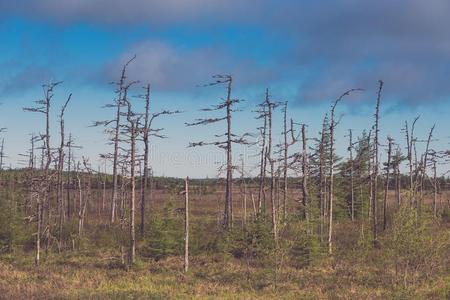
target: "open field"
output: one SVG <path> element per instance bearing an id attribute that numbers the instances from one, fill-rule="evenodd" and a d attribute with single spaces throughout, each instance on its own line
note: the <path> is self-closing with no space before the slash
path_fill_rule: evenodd
<path id="1" fill-rule="evenodd" d="M 101 190 L 93 190 L 93 195 L 99 195 L 90 202 L 86 217 L 85 236 L 81 238 L 66 239 L 60 253 L 55 242 L 51 245 L 48 254 L 43 253 L 40 267 L 34 267 L 33 251 L 26 245 L 15 245 L 13 253 L 0 254 L 0 299 L 6 299 L 175 299 L 403 299 L 445 299 L 450 297 L 449 219 L 428 222 L 423 232 L 425 240 L 405 241 L 405 247 L 415 246 L 420 249 L 396 248 L 392 238 L 393 228 L 381 234 L 379 248 L 374 248 L 370 242 L 370 224 L 368 220 L 351 222 L 347 219 L 338 220 L 335 228 L 336 240 L 334 253 L 330 257 L 326 252 L 326 243 L 313 243 L 314 250 L 307 247 L 298 250 L 297 237 L 305 236 L 304 223 L 299 221 L 294 227 L 288 226 L 280 228 L 281 236 L 288 241 L 277 250 L 263 249 L 265 255 L 249 258 L 244 255 L 239 232 L 242 225 L 242 197 L 236 188 L 234 200 L 236 234 L 227 235 L 220 230 L 223 205 L 223 194 L 218 186 L 201 193 L 193 192 L 191 196 L 191 245 L 190 269 L 188 273 L 183 272 L 182 242 L 183 218 L 183 197 L 178 191 L 181 187 L 174 187 L 171 193 L 161 190 L 154 190 L 146 215 L 167 216 L 174 228 L 172 233 L 158 239 L 148 234 L 143 238 L 137 238 L 137 262 L 131 266 L 121 263 L 121 244 L 125 245 L 121 237 L 111 237 L 113 231 L 120 231 L 120 227 L 108 225 L 108 209 L 101 210 Z M 162 244 L 171 250 L 163 255 L 149 250 L 149 245 L 173 238 L 180 240 Z M 395 261 L 405 259 L 405 255 L 413 259 L 414 269 L 404 272 L 403 265 Z M 294 216 L 299 208 L 298 201 L 294 201 L 298 194 L 294 194 L 289 197 L 292 201 L 290 214 Z M 149 221 L 146 229 L 150 234 L 158 222 Z M 76 217 L 65 225 L 76 231 Z M 249 223 L 253 208 L 250 200 L 247 210 Z M 444 207 L 447 194 L 442 196 Z M 391 199 L 389 206 L 393 207 L 395 202 Z M 397 251 L 412 251 L 403 254 Z M 407 232 L 409 228 L 398 228 Z"/>

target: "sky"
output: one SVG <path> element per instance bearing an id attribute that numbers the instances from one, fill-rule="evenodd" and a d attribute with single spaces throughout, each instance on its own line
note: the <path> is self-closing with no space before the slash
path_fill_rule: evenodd
<path id="1" fill-rule="evenodd" d="M 225 0 L 15 0 L 0 0 L 0 127 L 8 128 L 0 137 L 5 139 L 6 166 L 20 167 L 21 156 L 29 147 L 29 134 L 43 132 L 44 121 L 41 115 L 24 112 L 22 108 L 32 106 L 33 101 L 43 98 L 42 85 L 52 81 L 64 81 L 56 90 L 52 107 L 52 145 L 58 145 L 58 113 L 69 93 L 74 94 L 66 112 L 66 129 L 83 148 L 76 151 L 77 158 L 89 157 L 93 165 L 99 164 L 99 154 L 113 151 L 102 129 L 89 127 L 93 121 L 113 118 L 113 111 L 101 107 L 113 101 L 115 88 L 111 83 L 118 80 L 122 65 L 133 56 L 138 56 L 128 68 L 128 80 L 140 81 L 131 92 L 135 110 L 143 110 L 141 87 L 151 83 L 152 111 L 168 110 L 183 110 L 182 114 L 162 117 L 156 121 L 155 127 L 165 128 L 166 139 L 152 139 L 151 144 L 151 159 L 155 175 L 182 177 L 215 177 L 225 157 L 223 151 L 213 147 L 187 148 L 189 142 L 214 139 L 214 135 L 224 133 L 225 123 L 200 127 L 186 127 L 185 122 L 211 116 L 198 110 L 220 102 L 226 95 L 225 86 L 200 87 L 212 80 L 211 76 L 217 74 L 233 74 L 233 97 L 243 100 L 233 118 L 233 128 L 236 133 L 255 132 L 261 121 L 255 119 L 255 105 L 263 100 L 265 88 L 269 88 L 274 101 L 289 101 L 289 117 L 306 125 L 311 144 L 318 135 L 324 114 L 329 111 L 330 103 L 346 90 L 357 87 L 365 90 L 346 98 L 338 108 L 338 115 L 342 117 L 337 130 L 337 147 L 340 155 L 346 156 L 348 129 L 353 129 L 355 136 L 372 127 L 378 80 L 384 80 L 380 137 L 383 143 L 391 135 L 404 151 L 404 137 L 401 130 L 406 120 L 410 122 L 420 114 L 417 131 L 419 139 L 425 139 L 430 128 L 436 123 L 435 139 L 432 143 L 432 149 L 443 150 L 449 149 L 450 78 L 450 3 L 446 0 L 365 1 L 355 0 L 257 0 L 251 1 Z M 235 146 L 234 161 L 242 155 L 249 173 L 255 168 L 256 147 Z M 281 138 L 282 125 L 281 110 L 276 110 L 274 124 L 277 143 Z"/>

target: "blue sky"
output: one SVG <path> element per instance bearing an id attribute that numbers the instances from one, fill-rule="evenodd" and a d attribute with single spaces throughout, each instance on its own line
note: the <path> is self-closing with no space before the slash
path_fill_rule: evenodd
<path id="1" fill-rule="evenodd" d="M 28 134 L 43 131 L 42 117 L 23 112 L 22 107 L 29 106 L 42 96 L 41 84 L 54 80 L 65 81 L 54 94 L 52 142 L 58 143 L 57 113 L 68 94 L 73 92 L 73 100 L 67 111 L 67 129 L 83 147 L 76 155 L 89 156 L 95 165 L 99 153 L 110 151 L 101 129 L 88 127 L 93 121 L 110 118 L 113 112 L 100 108 L 114 98 L 114 87 L 109 83 L 117 79 L 122 64 L 136 53 L 138 59 L 129 67 L 129 79 L 152 84 L 153 110 L 181 109 L 183 114 L 161 118 L 156 126 L 165 128 L 168 139 L 152 141 L 153 163 L 156 175 L 203 177 L 217 175 L 217 167 L 225 157 L 215 148 L 187 149 L 188 141 L 198 141 L 222 132 L 221 126 L 186 128 L 184 123 L 206 115 L 197 109 L 216 103 L 226 93 L 223 87 L 198 88 L 198 84 L 207 83 L 213 74 L 230 73 L 235 77 L 234 97 L 245 99 L 241 112 L 236 113 L 233 125 L 237 132 L 254 132 L 258 124 L 252 112 L 256 104 L 262 100 L 265 88 L 269 87 L 274 98 L 281 101 L 289 101 L 289 115 L 298 122 L 307 123 L 309 136 L 316 137 L 324 114 L 329 108 L 330 102 L 347 89 L 357 87 L 366 90 L 347 99 L 338 110 L 344 116 L 338 128 L 338 149 L 344 156 L 347 141 L 344 136 L 350 127 L 358 134 L 371 126 L 378 78 L 386 81 L 382 105 L 382 139 L 390 135 L 404 145 L 401 129 L 405 122 L 421 114 L 417 134 L 424 139 L 430 127 L 436 122 L 436 139 L 432 146 L 438 150 L 448 149 L 448 134 L 450 106 L 450 3 L 445 0 L 378 1 L 374 2 L 350 0 L 298 1 L 176 0 L 161 1 L 79 0 L 28 0 L 12 1 L 0 0 L 0 126 L 9 128 L 4 134 L 8 163 L 15 167 L 27 146 Z M 246 153 L 248 169 L 254 168 L 252 154 L 257 150 L 236 147 L 235 159 L 242 153 Z M 281 110 L 276 117 L 276 132 L 281 132 Z M 143 92 L 137 87 L 131 94 L 137 95 Z M 135 99 L 136 108 L 142 107 L 140 100 Z"/>

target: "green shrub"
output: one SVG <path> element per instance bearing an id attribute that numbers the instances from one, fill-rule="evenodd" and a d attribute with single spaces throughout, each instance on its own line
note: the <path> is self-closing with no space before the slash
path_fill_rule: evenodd
<path id="1" fill-rule="evenodd" d="M 28 244 L 33 244 L 33 239 L 32 235 L 33 227 L 28 225 L 19 211 L 17 203 L 12 197 L 16 198 L 9 192 L 0 194 L 0 252 L 9 252 L 14 251 L 15 248 L 19 247 L 23 247 Z"/>
<path id="2" fill-rule="evenodd" d="M 262 262 L 267 258 L 268 258 L 275 248 L 271 226 L 270 222 L 269 222 L 263 218 L 258 218 L 247 223 L 245 229 L 237 228 L 231 231 L 225 238 L 226 243 L 225 247 L 230 254 L 237 258 L 244 258 L 248 260 L 256 260 Z"/>
<path id="3" fill-rule="evenodd" d="M 384 242 L 384 246 L 386 250 L 386 254 L 394 266 L 396 271 L 396 278 L 397 282 L 403 284 L 405 288 L 424 278 L 428 278 L 434 276 L 442 270 L 449 261 L 448 253 L 450 253 L 450 233 L 447 231 L 435 233 L 433 227 L 440 224 L 433 224 L 430 219 L 423 215 L 420 219 L 417 215 L 416 210 L 408 208 L 402 208 L 394 217 L 392 229 L 385 235 Z"/>
<path id="4" fill-rule="evenodd" d="M 173 255 L 180 255 L 183 253 L 184 245 L 184 228 L 183 221 L 173 216 L 172 205 L 170 201 L 166 206 L 165 210 L 162 216 L 154 216 L 150 221 L 150 223 L 147 228 L 149 228 L 146 233 L 144 244 L 140 252 L 142 256 L 154 258 L 156 260 L 158 260 Z"/>

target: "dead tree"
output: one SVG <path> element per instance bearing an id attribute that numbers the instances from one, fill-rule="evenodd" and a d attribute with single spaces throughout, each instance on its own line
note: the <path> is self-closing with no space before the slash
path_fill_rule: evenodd
<path id="1" fill-rule="evenodd" d="M 247 218 L 247 186 L 245 178 L 245 166 L 244 157 L 245 156 L 241 155 L 241 192 L 243 195 L 242 210 L 243 208 L 242 227 L 244 229 L 246 228 Z"/>
<path id="2" fill-rule="evenodd" d="M 423 160 L 421 173 L 420 192 L 420 196 L 418 206 L 418 210 L 419 214 L 421 213 L 422 205 L 423 205 L 424 189 L 424 185 L 426 174 L 428 161 L 429 149 L 435 127 L 435 125 L 433 125 L 429 132 L 427 141 L 424 155 L 423 156 Z"/>
<path id="3" fill-rule="evenodd" d="M 349 153 L 350 173 L 350 190 L 351 188 L 350 210 L 351 220 L 354 221 L 355 217 L 355 211 L 354 190 L 354 170 L 353 149 L 353 142 L 352 129 L 349 129 L 349 144 L 348 149 Z"/>
<path id="4" fill-rule="evenodd" d="M 150 147 L 149 142 L 151 136 L 159 138 L 166 138 L 166 136 L 160 133 L 165 129 L 163 128 L 152 128 L 153 121 L 159 117 L 163 115 L 169 115 L 174 114 L 181 113 L 181 111 L 172 111 L 164 110 L 160 112 L 156 113 L 150 114 L 150 83 L 145 88 L 145 95 L 141 97 L 145 100 L 145 109 L 143 125 L 142 130 L 142 139 L 144 146 L 144 156 L 143 161 L 144 167 L 143 176 L 142 175 L 141 180 L 140 207 L 140 215 L 141 213 L 140 233 L 142 238 L 144 236 L 145 220 L 145 205 L 147 201 L 146 192 L 148 188 L 149 174 L 149 151 Z"/>
<path id="5" fill-rule="evenodd" d="M 436 152 L 434 151 L 431 152 L 431 157 L 433 172 L 433 179 L 432 183 L 433 187 L 433 214 L 434 218 L 437 218 L 437 208 L 438 188 L 437 169 L 438 156 Z"/>
<path id="6" fill-rule="evenodd" d="M 76 172 L 76 176 L 78 184 L 79 201 L 78 214 L 78 234 L 80 239 L 83 234 L 86 212 L 88 203 L 91 197 L 91 186 L 92 170 L 88 160 L 83 156 L 83 163 L 85 175 L 86 179 L 85 178 L 86 184 L 85 193 L 83 193 L 83 184 L 82 179 L 79 172 L 83 173 L 83 169 L 81 169 L 79 161 L 78 163 Z"/>
<path id="7" fill-rule="evenodd" d="M 283 130 L 282 134 L 284 139 L 282 148 L 283 156 L 283 220 L 286 220 L 287 216 L 288 188 L 288 173 L 289 165 L 288 161 L 290 157 L 289 156 L 289 148 L 297 142 L 297 137 L 294 136 L 293 119 L 290 120 L 290 127 L 288 130 L 287 119 L 287 108 L 288 102 L 286 101 L 283 108 Z M 292 140 L 288 141 L 288 138 L 289 134 Z"/>
<path id="8" fill-rule="evenodd" d="M 185 182 L 185 190 L 184 195 L 185 193 L 185 237 L 184 262 L 184 272 L 186 273 L 188 272 L 189 264 L 189 177 L 186 177 Z"/>
<path id="9" fill-rule="evenodd" d="M 377 213 L 378 191 L 378 183 L 379 161 L 379 122 L 380 116 L 379 112 L 380 108 L 381 95 L 383 87 L 383 81 L 379 80 L 379 86 L 377 95 L 375 115 L 374 114 L 375 119 L 374 130 L 374 155 L 373 178 L 373 187 L 372 194 L 373 192 L 372 201 L 372 227 L 373 241 L 374 245 L 378 245 L 377 234 L 378 234 L 377 229 Z"/>
<path id="10" fill-rule="evenodd" d="M 226 187 L 225 204 L 223 221 L 223 225 L 225 229 L 231 228 L 233 223 L 233 212 L 232 189 L 233 170 L 232 159 L 232 144 L 247 144 L 245 137 L 248 135 L 238 136 L 232 132 L 232 114 L 235 110 L 233 109 L 234 105 L 240 103 L 242 100 L 231 98 L 232 86 L 232 75 L 214 75 L 215 82 L 205 85 L 206 86 L 211 86 L 223 84 L 226 84 L 227 88 L 227 94 L 226 99 L 220 103 L 209 108 L 201 109 L 201 111 L 219 111 L 226 110 L 226 115 L 222 117 L 216 118 L 197 119 L 192 123 L 184 123 L 188 126 L 206 125 L 215 123 L 226 120 L 227 124 L 226 134 L 216 135 L 215 138 L 226 137 L 226 141 L 200 142 L 191 142 L 188 147 L 193 147 L 210 145 L 214 145 L 226 151 Z"/>
<path id="11" fill-rule="evenodd" d="M 390 137 L 388 137 L 388 157 L 386 166 L 385 187 L 383 205 L 383 230 L 385 231 L 387 228 L 387 218 L 388 198 L 389 185 L 390 175 L 391 164 L 392 148 L 392 143 L 393 139 Z"/>
<path id="12" fill-rule="evenodd" d="M 330 168 L 329 173 L 329 207 L 328 239 L 328 250 L 329 254 L 332 254 L 333 230 L 333 212 L 334 190 L 334 154 L 335 156 L 334 142 L 335 140 L 334 135 L 336 127 L 339 123 L 339 120 L 336 120 L 335 113 L 336 108 L 338 103 L 342 101 L 344 97 L 349 95 L 355 91 L 359 91 L 362 89 L 350 89 L 344 93 L 338 98 L 334 101 L 331 107 L 330 120 L 329 130 L 330 138 L 329 161 Z"/>
<path id="13" fill-rule="evenodd" d="M 319 230 L 320 240 L 323 241 L 323 234 L 324 230 L 323 229 L 325 221 L 326 213 L 327 209 L 326 208 L 326 184 L 325 167 L 324 169 L 326 155 L 325 152 L 325 145 L 327 130 L 327 115 L 325 115 L 322 126 L 322 130 L 320 134 L 319 151 L 319 201 L 320 219 L 320 223 Z"/>
<path id="14" fill-rule="evenodd" d="M 65 111 L 70 100 L 71 100 L 72 94 L 70 94 L 68 98 L 62 107 L 59 117 L 60 129 L 60 145 L 58 149 L 58 170 L 57 181 L 58 185 L 57 190 L 57 203 L 59 211 L 59 243 L 61 246 L 63 235 L 62 237 L 63 230 L 63 226 L 65 214 L 65 207 L 63 199 L 64 181 L 63 175 L 64 165 L 64 149 L 66 145 L 65 137 L 64 116 Z"/>
<path id="15" fill-rule="evenodd" d="M 106 203 L 106 191 L 107 173 L 107 159 L 105 155 L 100 155 L 100 157 L 103 161 L 103 171 L 102 169 L 103 175 L 101 179 L 102 189 L 102 204 L 101 209 L 102 207 L 102 213 L 104 212 Z M 99 165 L 99 175 L 101 174 L 100 167 Z"/>
<path id="16" fill-rule="evenodd" d="M 69 134 L 68 140 L 66 144 L 67 150 L 67 174 L 66 191 L 67 213 L 67 217 L 71 219 L 72 211 L 75 211 L 76 207 L 76 198 L 73 199 L 73 203 L 72 204 L 71 198 L 71 194 L 70 192 L 72 188 L 72 185 L 74 185 L 73 181 L 72 166 L 72 164 L 75 169 L 77 165 L 74 165 L 74 149 L 81 149 L 82 147 L 75 144 L 75 142 L 73 138 L 72 139 L 72 134 Z M 71 208 L 71 204 L 72 206 L 74 208 Z"/>
<path id="17" fill-rule="evenodd" d="M 144 152 L 144 162 L 143 160 L 144 165 L 143 176 L 141 180 L 141 193 L 140 197 L 141 205 L 140 210 L 141 208 L 141 216 L 140 233 L 142 238 L 144 236 L 145 222 L 145 213 L 146 193 L 148 186 L 148 175 L 149 153 L 149 134 L 148 130 L 149 124 L 150 100 L 150 84 L 146 85 L 145 101 L 145 105 L 144 128 L 143 132 Z"/>
<path id="18" fill-rule="evenodd" d="M 258 111 L 259 115 L 255 118 L 259 119 L 263 119 L 263 126 L 259 128 L 260 134 L 260 144 L 261 148 L 260 153 L 260 167 L 259 179 L 258 202 L 258 214 L 264 213 L 265 215 L 266 207 L 265 187 L 266 175 L 266 167 L 267 163 L 266 150 L 267 123 L 267 109 L 264 102 L 258 105 L 259 109 Z"/>
<path id="19" fill-rule="evenodd" d="M 403 159 L 401 152 L 399 147 L 397 147 L 396 151 L 392 159 L 392 170 L 394 174 L 395 178 L 395 185 L 396 195 L 397 209 L 399 209 L 401 205 L 401 180 L 400 165 Z"/>
<path id="20" fill-rule="evenodd" d="M 4 138 L 2 138 L 2 140 L 0 148 L 0 171 L 3 170 L 3 161 L 6 156 L 4 152 Z M 1 133 L 1 128 L 0 131 Z"/>
<path id="21" fill-rule="evenodd" d="M 136 182 L 135 167 L 136 169 L 136 140 L 137 140 L 140 128 L 139 129 L 140 116 L 137 116 L 132 110 L 131 102 L 127 98 L 128 89 L 132 85 L 130 84 L 124 88 L 123 97 L 128 109 L 127 110 L 126 116 L 128 124 L 125 126 L 125 134 L 128 134 L 129 137 L 128 142 L 130 145 L 130 182 L 131 186 L 130 207 L 130 234 L 129 257 L 129 264 L 134 264 L 135 261 L 136 249 L 135 222 Z"/>
<path id="22" fill-rule="evenodd" d="M 284 146 L 283 150 L 284 154 L 283 160 L 284 164 L 283 173 L 283 185 L 284 183 L 283 190 L 283 220 L 286 220 L 287 212 L 287 198 L 288 188 L 287 175 L 288 169 L 287 171 L 288 159 L 288 142 L 287 135 L 288 137 L 287 120 L 287 108 L 288 102 L 286 101 L 284 105 L 283 112 L 283 122 L 284 128 L 283 132 L 284 140 Z"/>
<path id="23" fill-rule="evenodd" d="M 107 127 L 113 124 L 113 127 L 106 130 L 106 133 L 111 134 L 111 141 L 114 146 L 112 157 L 113 161 L 113 186 L 111 204 L 111 210 L 110 221 L 112 225 L 115 221 L 117 196 L 118 196 L 118 167 L 120 135 L 121 120 L 122 112 L 122 108 L 126 106 L 124 99 L 124 94 L 126 86 L 129 86 L 130 84 L 126 82 L 126 71 L 129 64 L 137 57 L 135 56 L 128 61 L 124 64 L 121 72 L 121 76 L 118 82 L 114 82 L 118 89 L 115 92 L 117 96 L 112 104 L 108 104 L 103 107 L 108 108 L 115 108 L 115 118 L 110 120 L 100 121 L 94 122 L 93 126 L 103 126 Z"/>
<path id="24" fill-rule="evenodd" d="M 275 243 L 279 242 L 278 241 L 277 215 L 277 207 L 275 201 L 275 170 L 274 168 L 275 160 L 273 157 L 272 149 L 273 141 L 272 133 L 273 115 L 273 111 L 278 105 L 277 103 L 271 102 L 268 89 L 266 89 L 265 103 L 267 110 L 268 132 L 268 142 L 266 154 L 268 160 L 270 164 L 270 174 L 271 178 L 270 185 L 270 193 L 271 209 L 272 229 Z"/>
<path id="25" fill-rule="evenodd" d="M 367 138 L 367 145 L 368 165 L 368 172 L 369 192 L 369 197 L 368 214 L 368 218 L 371 219 L 372 215 L 373 192 L 373 161 L 372 140 L 372 130 L 370 130 L 368 135 Z"/>
<path id="26" fill-rule="evenodd" d="M 309 199 L 308 180 L 309 172 L 308 159 L 307 144 L 306 129 L 306 125 L 302 124 L 301 130 L 302 134 L 302 188 L 303 198 L 302 202 L 304 209 L 304 217 L 308 224 L 309 220 Z"/>
<path id="27" fill-rule="evenodd" d="M 415 196 L 414 182 L 413 177 L 413 149 L 415 148 L 415 144 L 416 140 L 414 136 L 414 132 L 416 123 L 419 118 L 419 116 L 414 119 L 414 120 L 411 127 L 411 131 L 409 131 L 408 123 L 409 122 L 405 121 L 405 126 L 404 131 L 406 136 L 407 148 L 407 157 L 409 169 L 409 204 L 411 208 L 414 204 L 415 200 L 414 196 Z"/>
<path id="28" fill-rule="evenodd" d="M 43 164 L 43 177 L 41 183 L 42 186 L 37 190 L 44 195 L 36 195 L 37 204 L 38 226 L 38 232 L 36 236 L 40 239 L 41 235 L 41 227 L 43 212 L 43 208 L 45 207 L 47 211 L 47 250 L 50 239 L 50 228 L 51 224 L 50 219 L 50 202 L 49 198 L 50 180 L 49 168 L 52 160 L 52 156 L 50 144 L 50 109 L 55 87 L 63 82 L 54 82 L 44 85 L 43 84 L 44 94 L 44 99 L 35 101 L 37 107 L 23 108 L 24 111 L 44 114 L 45 118 L 45 134 L 41 134 L 42 140 L 44 141 L 43 154 L 43 162 L 45 159 L 45 164 Z M 36 265 L 39 265 L 40 242 L 36 242 Z"/>

